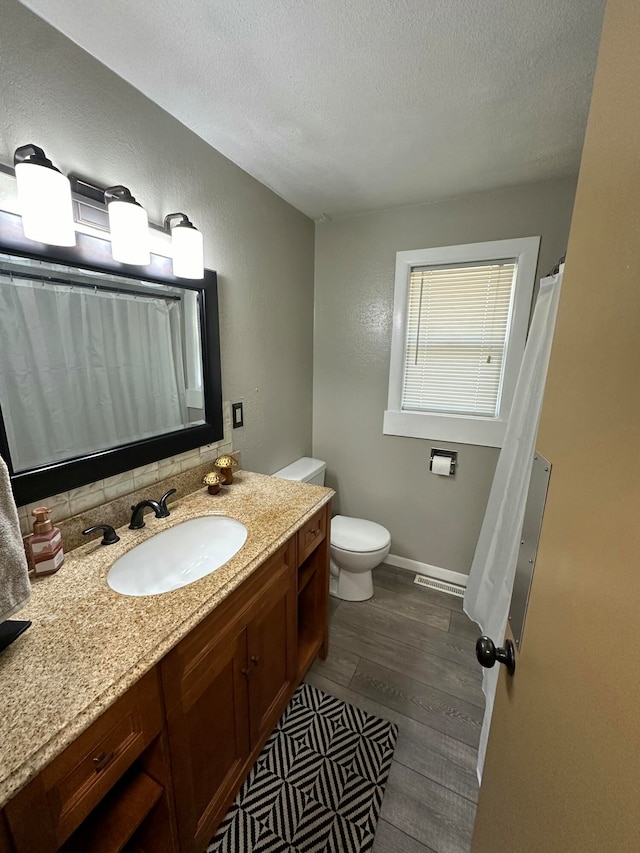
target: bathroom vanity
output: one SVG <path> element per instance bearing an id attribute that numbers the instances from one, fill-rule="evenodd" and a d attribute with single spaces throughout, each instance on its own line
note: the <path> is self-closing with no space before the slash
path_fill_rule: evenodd
<path id="1" fill-rule="evenodd" d="M 150 521 L 142 531 L 121 530 L 121 542 L 107 548 L 93 543 L 71 551 L 61 572 L 35 585 L 33 602 L 26 611 L 34 626 L 0 661 L 0 680 L 5 708 L 0 726 L 0 853 L 51 853 L 61 851 L 202 853 L 289 700 L 317 654 L 326 655 L 328 598 L 328 531 L 331 490 L 243 472 L 224 495 L 212 497 L 203 490 L 177 503 L 168 519 Z M 120 595 L 107 587 L 106 575 L 113 562 L 146 537 L 191 518 L 214 512 L 235 518 L 247 526 L 247 543 L 228 563 L 198 582 L 163 595 L 134 598 Z"/>

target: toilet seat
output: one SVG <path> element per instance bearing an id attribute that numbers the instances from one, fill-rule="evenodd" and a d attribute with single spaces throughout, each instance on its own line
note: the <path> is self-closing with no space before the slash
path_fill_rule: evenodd
<path id="1" fill-rule="evenodd" d="M 359 553 L 379 551 L 386 548 L 390 543 L 390 536 L 389 531 L 381 525 L 367 520 L 336 515 L 331 521 L 331 530 L 330 541 L 332 546 L 344 551 Z"/>

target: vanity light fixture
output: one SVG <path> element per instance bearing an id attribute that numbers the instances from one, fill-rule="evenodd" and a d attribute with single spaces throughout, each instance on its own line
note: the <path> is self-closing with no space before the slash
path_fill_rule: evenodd
<path id="1" fill-rule="evenodd" d="M 104 192 L 104 198 L 108 212 L 112 254 L 113 259 L 122 263 L 137 265 L 146 265 L 150 263 L 150 248 L 148 216 L 145 210 L 135 199 L 128 188 L 120 185 L 107 188 Z"/>
<path id="2" fill-rule="evenodd" d="M 202 279 L 204 275 L 204 261 L 203 238 L 202 233 L 197 229 L 184 213 L 173 213 L 166 216 L 164 220 L 164 226 L 166 231 L 171 234 L 173 266 L 173 272 L 176 277 L 190 279 Z M 180 221 L 173 222 L 176 218 Z"/>
<path id="3" fill-rule="evenodd" d="M 68 178 L 59 171 L 46 156 L 44 150 L 35 145 L 29 144 L 16 148 L 14 155 L 14 163 L 20 209 L 24 234 L 29 239 L 42 243 L 59 246 L 74 246 L 76 242 L 70 184 Z"/>

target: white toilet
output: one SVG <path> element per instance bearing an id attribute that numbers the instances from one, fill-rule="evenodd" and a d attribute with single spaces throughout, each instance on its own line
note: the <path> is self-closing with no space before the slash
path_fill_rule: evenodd
<path id="1" fill-rule="evenodd" d="M 390 534 L 382 525 L 366 520 L 338 515 L 332 519 L 330 541 L 331 567 L 330 593 L 340 599 L 351 601 L 361 601 L 371 598 L 373 594 L 372 569 L 384 561 L 390 551 Z M 319 485 L 324 485 L 326 462 L 308 457 L 303 457 L 272 475 L 280 478 Z"/>

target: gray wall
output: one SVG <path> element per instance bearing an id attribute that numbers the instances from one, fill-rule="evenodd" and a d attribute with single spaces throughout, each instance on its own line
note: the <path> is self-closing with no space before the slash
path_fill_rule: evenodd
<path id="1" fill-rule="evenodd" d="M 536 235 L 542 236 L 538 274 L 546 274 L 565 252 L 575 190 L 574 179 L 458 198 L 450 201 L 341 218 L 316 226 L 313 454 L 328 463 L 328 483 L 339 491 L 334 508 L 342 513 L 378 521 L 391 531 L 393 554 L 468 575 L 498 454 L 496 449 L 382 435 L 382 420 L 387 401 L 396 251 Z M 450 447 L 458 451 L 459 467 L 455 478 L 442 478 L 428 473 L 430 446 Z"/>
<path id="2" fill-rule="evenodd" d="M 0 31 L 0 161 L 9 163 L 16 146 L 30 142 L 41 145 L 63 172 L 73 171 L 103 184 L 122 183 L 129 186 L 157 223 L 168 211 L 185 210 L 204 233 L 207 265 L 219 273 L 224 398 L 245 401 L 245 428 L 233 432 L 233 449 L 241 449 L 246 468 L 269 473 L 311 450 L 312 370 L 314 377 L 313 454 L 328 461 L 330 485 L 337 486 L 339 511 L 377 520 L 391 529 L 394 554 L 463 572 L 468 572 L 497 455 L 495 450 L 459 445 L 459 474 L 451 481 L 428 475 L 429 441 L 382 436 L 382 414 L 386 404 L 395 254 L 398 250 L 537 234 L 542 234 L 541 270 L 546 271 L 565 250 L 574 189 L 572 180 L 341 219 L 318 225 L 316 232 L 316 285 L 315 366 L 312 358 L 314 224 L 209 146 L 110 71 L 13 0 L 5 0 Z"/>
<path id="3" fill-rule="evenodd" d="M 14 0 L 4 0 L 0 33 L 0 162 L 11 163 L 15 147 L 31 142 L 40 145 L 63 172 L 74 172 L 103 185 L 125 183 L 146 208 L 151 221 L 160 223 L 166 213 L 183 209 L 204 234 L 206 266 L 218 270 L 221 317 L 223 399 L 244 401 L 245 428 L 233 431 L 233 447 L 242 451 L 244 467 L 268 473 L 311 450 L 313 279 L 314 223 L 214 150 L 121 79 Z"/>

